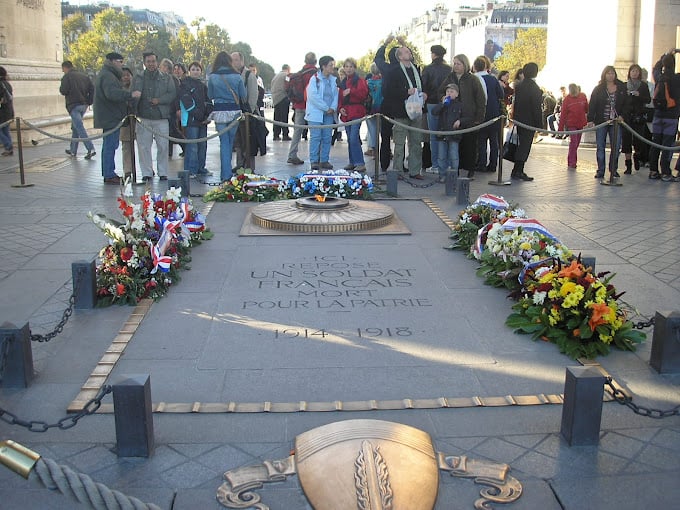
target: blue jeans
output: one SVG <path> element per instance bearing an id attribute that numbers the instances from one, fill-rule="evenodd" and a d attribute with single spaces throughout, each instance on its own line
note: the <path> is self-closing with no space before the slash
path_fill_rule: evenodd
<path id="1" fill-rule="evenodd" d="M 667 119 L 654 116 L 652 127 L 653 134 L 652 141 L 663 146 L 670 147 L 674 146 L 676 134 L 678 129 L 678 119 Z M 673 151 L 661 151 L 657 147 L 650 146 L 649 151 L 649 156 L 650 172 L 659 172 L 665 175 L 671 175 L 671 170 L 670 166 L 673 155 Z"/>
<path id="2" fill-rule="evenodd" d="M 77 105 L 69 112 L 71 119 L 71 126 L 72 138 L 87 138 L 88 136 L 83 123 L 83 117 L 87 110 L 88 106 L 86 105 Z M 95 148 L 91 140 L 85 140 L 84 144 L 88 152 L 94 152 Z M 70 148 L 71 153 L 75 155 L 77 153 L 79 142 L 75 141 L 71 141 Z"/>
<path id="3" fill-rule="evenodd" d="M 103 137 L 101 158 L 102 174 L 105 179 L 116 177 L 115 168 L 115 154 L 119 144 L 120 129 L 116 129 L 115 131 Z"/>
<path id="4" fill-rule="evenodd" d="M 9 124 L 8 124 L 0 128 L 0 142 L 7 151 L 13 151 L 13 144 L 10 132 Z"/>
<path id="5" fill-rule="evenodd" d="M 194 175 L 205 168 L 207 145 L 207 140 L 195 143 L 185 143 L 184 170 Z M 194 140 L 200 138 L 205 138 L 207 135 L 207 125 L 201 126 L 189 126 L 185 128 L 185 135 L 187 140 Z"/>
<path id="6" fill-rule="evenodd" d="M 360 130 L 361 124 L 355 124 L 351 125 L 346 125 L 345 130 L 347 134 L 349 163 L 350 165 L 359 166 L 365 164 L 362 149 L 360 137 Z"/>
<path id="7" fill-rule="evenodd" d="M 311 163 L 328 162 L 330 153 L 332 134 L 332 129 L 310 129 L 309 151 Z M 324 118 L 323 122 L 308 122 L 310 126 L 320 126 L 334 123 L 334 115 L 324 114 Z"/>
<path id="8" fill-rule="evenodd" d="M 438 167 L 440 177 L 445 177 L 450 162 L 451 169 L 458 171 L 459 167 L 459 141 L 443 141 L 437 140 L 439 158 Z"/>
<path id="9" fill-rule="evenodd" d="M 433 169 L 437 168 L 441 169 L 440 174 L 448 168 L 449 164 L 445 157 L 443 161 L 440 157 L 439 152 L 441 140 L 437 139 L 436 135 L 430 133 L 430 142 L 431 158 Z M 428 129 L 431 131 L 437 131 L 438 127 L 439 117 L 432 114 L 432 111 L 436 104 L 427 104 L 427 113 Z M 441 160 L 445 166 L 443 169 L 440 165 Z M 446 158 L 447 152 L 446 150 L 444 155 Z"/>
<path id="10" fill-rule="evenodd" d="M 620 132 L 617 141 L 613 141 L 614 131 L 614 124 L 601 127 L 596 130 L 596 148 L 597 172 L 597 176 L 604 176 L 605 172 L 605 153 L 607 138 L 609 136 L 610 145 L 613 145 L 613 149 L 610 150 L 609 165 L 608 167 L 611 172 L 616 171 L 618 164 L 618 160 L 621 144 Z"/>
<path id="11" fill-rule="evenodd" d="M 227 124 L 218 123 L 216 126 L 217 131 L 222 133 L 219 135 L 220 143 L 220 162 L 221 164 L 220 179 L 223 182 L 232 178 L 232 156 L 234 140 L 238 124 L 236 123 L 229 129 L 223 132 L 222 131 L 226 128 Z"/>

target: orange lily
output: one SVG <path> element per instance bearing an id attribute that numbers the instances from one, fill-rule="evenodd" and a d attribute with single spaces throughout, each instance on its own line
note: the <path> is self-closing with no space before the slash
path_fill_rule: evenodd
<path id="1" fill-rule="evenodd" d="M 584 272 L 582 267 L 576 260 L 572 260 L 571 264 L 561 270 L 558 274 L 559 277 L 578 278 L 582 276 Z"/>
<path id="2" fill-rule="evenodd" d="M 593 312 L 591 317 L 588 322 L 591 329 L 591 331 L 595 331 L 596 327 L 600 325 L 606 324 L 607 320 L 603 318 L 611 312 L 610 308 L 604 303 L 595 303 L 591 305 Z"/>

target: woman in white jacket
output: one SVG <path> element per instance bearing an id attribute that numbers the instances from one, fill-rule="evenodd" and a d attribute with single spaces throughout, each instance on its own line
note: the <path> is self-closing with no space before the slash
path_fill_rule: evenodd
<path id="1" fill-rule="evenodd" d="M 311 78 L 306 89 L 306 108 L 305 119 L 310 126 L 330 125 L 336 123 L 337 116 L 338 94 L 337 80 L 333 74 L 335 63 L 333 57 L 324 56 L 319 59 L 320 69 L 315 76 Z M 332 169 L 329 159 L 331 145 L 332 129 L 315 128 L 310 130 L 310 140 L 309 147 L 311 169 Z"/>

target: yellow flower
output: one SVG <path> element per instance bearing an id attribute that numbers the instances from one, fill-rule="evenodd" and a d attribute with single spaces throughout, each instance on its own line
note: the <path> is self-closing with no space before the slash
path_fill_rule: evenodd
<path id="1" fill-rule="evenodd" d="M 520 249 L 526 251 L 531 249 L 531 245 L 529 242 L 525 241 L 520 244 Z"/>
<path id="2" fill-rule="evenodd" d="M 562 286 L 560 290 L 560 295 L 564 297 L 571 293 L 575 290 L 576 286 L 575 282 L 567 281 Z"/>
<path id="3" fill-rule="evenodd" d="M 544 283 L 552 282 L 556 275 L 554 272 L 550 271 L 545 274 L 539 279 L 539 283 L 543 284 Z"/>

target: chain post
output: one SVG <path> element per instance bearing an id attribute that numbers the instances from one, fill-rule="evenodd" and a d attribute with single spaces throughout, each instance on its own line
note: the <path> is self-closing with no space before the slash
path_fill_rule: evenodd
<path id="1" fill-rule="evenodd" d="M 7 358 L 3 361 L 4 366 L 2 376 L 3 385 L 7 387 L 27 388 L 33 378 L 33 362 L 32 351 L 30 341 L 30 331 L 28 322 L 23 327 L 19 328 L 8 322 L 4 322 L 0 327 L 0 337 L 5 337 Z"/>
<path id="2" fill-rule="evenodd" d="M 20 184 L 16 185 L 12 185 L 12 187 L 30 187 L 34 184 L 27 184 L 25 180 L 25 172 L 23 154 L 23 148 L 21 126 L 21 119 L 18 117 L 16 117 L 15 122 L 16 126 L 17 140 L 17 146 L 19 163 L 20 179 Z"/>

